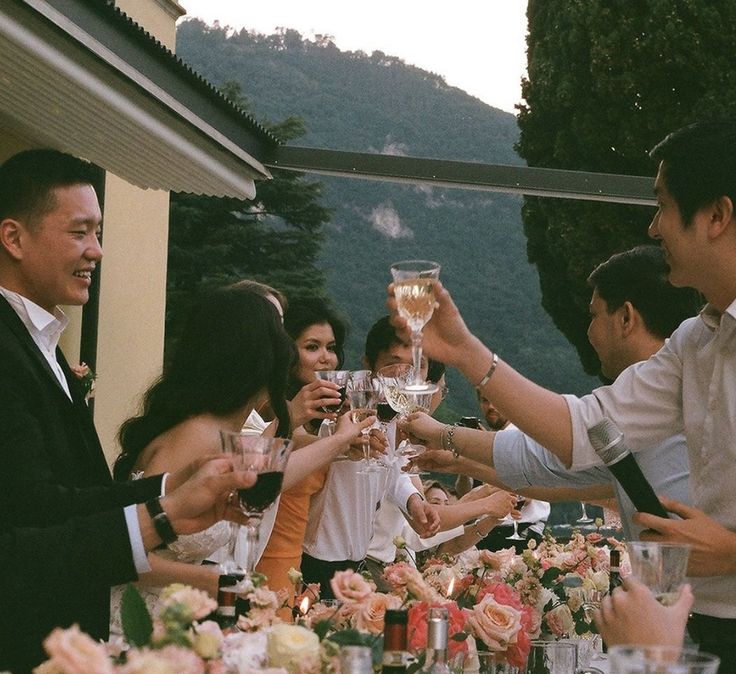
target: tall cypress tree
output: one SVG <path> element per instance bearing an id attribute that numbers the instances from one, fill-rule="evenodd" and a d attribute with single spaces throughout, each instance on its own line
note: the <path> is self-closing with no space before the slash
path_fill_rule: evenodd
<path id="1" fill-rule="evenodd" d="M 528 76 L 522 87 L 524 102 L 519 108 L 520 139 L 517 149 L 530 166 L 653 176 L 656 170 L 646 152 L 670 131 L 697 120 L 732 117 L 736 98 L 736 52 L 732 45 L 736 27 L 736 3 L 722 0 L 528 0 Z M 594 266 L 614 253 L 646 241 L 646 228 L 654 212 L 650 208 L 571 200 L 528 197 L 522 207 L 529 260 L 538 267 L 544 306 L 557 325 L 578 350 L 587 372 L 597 371 L 598 362 L 586 339 L 589 292 L 585 279 Z"/>

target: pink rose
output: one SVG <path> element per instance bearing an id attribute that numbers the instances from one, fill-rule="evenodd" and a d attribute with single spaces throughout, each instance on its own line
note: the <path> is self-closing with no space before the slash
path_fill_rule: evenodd
<path id="1" fill-rule="evenodd" d="M 80 631 L 78 625 L 74 625 L 64 630 L 56 627 L 46 639 L 43 645 L 57 669 L 67 674 L 112 674 L 114 670 L 104 646 L 94 641 L 91 637 Z"/>
<path id="2" fill-rule="evenodd" d="M 214 611 L 217 607 L 217 602 L 210 598 L 206 592 L 181 584 L 172 584 L 163 590 L 160 597 L 160 603 L 165 608 L 176 604 L 180 604 L 186 607 L 191 613 L 194 620 L 199 620 L 205 617 Z"/>
<path id="3" fill-rule="evenodd" d="M 476 597 L 476 603 L 478 603 L 490 594 L 499 604 L 510 606 L 519 611 L 522 609 L 522 605 L 519 593 L 510 585 L 496 582 L 487 585 L 481 588 Z"/>
<path id="4" fill-rule="evenodd" d="M 551 632 L 558 637 L 564 637 L 572 633 L 574 629 L 574 621 L 569 608 L 566 604 L 560 604 L 546 613 L 544 619 Z"/>
<path id="5" fill-rule="evenodd" d="M 353 570 L 349 569 L 348 570 L 336 572 L 330 582 L 331 587 L 336 598 L 341 601 L 348 602 L 363 602 L 374 590 L 371 584 L 363 578 L 363 576 Z"/>
<path id="6" fill-rule="evenodd" d="M 400 607 L 401 603 L 400 598 L 394 595 L 389 595 L 381 593 L 376 593 L 372 595 L 361 605 L 353 616 L 353 622 L 356 629 L 378 635 L 382 633 L 384 629 L 384 625 L 385 613 L 387 609 L 396 609 Z"/>
<path id="7" fill-rule="evenodd" d="M 509 548 L 496 551 L 492 551 L 484 549 L 479 552 L 479 561 L 485 566 L 493 570 L 503 571 L 510 566 L 516 557 L 516 553 L 514 548 Z"/>
<path id="8" fill-rule="evenodd" d="M 603 537 L 600 533 L 596 532 L 592 532 L 586 535 L 586 541 L 591 544 L 596 544 L 600 543 L 603 539 Z"/>
<path id="9" fill-rule="evenodd" d="M 205 674 L 205 663 L 194 651 L 177 646 L 170 645 L 158 650 L 133 650 L 129 651 L 126 664 L 119 669 L 120 674 Z"/>
<path id="10" fill-rule="evenodd" d="M 471 609 L 466 609 L 466 616 L 467 622 L 474 636 L 478 638 L 492 650 L 499 651 L 506 651 L 509 645 L 516 642 L 518 634 L 522 627 L 521 622 L 522 612 L 511 606 L 501 604 L 496 601 L 492 594 L 487 594 L 482 600 Z"/>

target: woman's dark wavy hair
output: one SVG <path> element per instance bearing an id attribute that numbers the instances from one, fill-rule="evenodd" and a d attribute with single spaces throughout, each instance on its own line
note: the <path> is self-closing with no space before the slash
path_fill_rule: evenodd
<path id="1" fill-rule="evenodd" d="M 347 325 L 345 321 L 323 298 L 296 298 L 291 300 L 284 314 L 284 329 L 295 342 L 306 329 L 313 325 L 327 323 L 331 326 L 335 338 L 336 352 L 338 363 L 337 368 L 341 367 L 344 361 L 344 347 L 347 331 Z M 297 380 L 296 373 L 299 365 L 297 354 L 290 377 L 287 395 L 292 398 L 305 383 Z"/>
<path id="2" fill-rule="evenodd" d="M 244 406 L 261 391 L 266 390 L 278 423 L 277 435 L 284 438 L 289 432 L 289 416 L 285 398 L 287 379 L 295 353 L 293 342 L 283 329 L 277 310 L 260 289 L 238 284 L 206 293 L 195 303 L 185 323 L 171 361 L 158 381 L 151 386 L 144 396 L 142 413 L 125 421 L 121 426 L 118 437 L 123 450 L 115 463 L 113 474 L 117 480 L 127 479 L 141 452 L 154 438 L 187 419 L 200 414 L 227 415 Z"/>

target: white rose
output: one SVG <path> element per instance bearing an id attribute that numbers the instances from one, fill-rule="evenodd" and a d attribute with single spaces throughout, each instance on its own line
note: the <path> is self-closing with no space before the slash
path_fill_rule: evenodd
<path id="1" fill-rule="evenodd" d="M 319 637 L 312 631 L 299 625 L 287 624 L 279 624 L 272 627 L 268 636 L 267 649 L 268 663 L 270 667 L 283 667 L 292 672 L 298 671 L 301 661 L 314 660 L 319 659 L 319 648 L 320 644 Z"/>

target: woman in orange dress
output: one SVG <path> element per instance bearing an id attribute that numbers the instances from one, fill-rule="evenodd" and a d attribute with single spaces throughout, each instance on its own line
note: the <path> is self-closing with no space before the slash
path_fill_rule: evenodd
<path id="1" fill-rule="evenodd" d="M 345 323 L 324 301 L 317 299 L 296 299 L 290 302 L 284 317 L 284 327 L 297 346 L 298 360 L 292 373 L 290 411 L 293 426 L 302 426 L 302 432 L 316 434 L 322 420 L 332 415 L 323 410 L 322 404 L 336 401 L 324 399 L 335 395 L 334 390 L 324 387 L 324 383 L 316 379 L 314 371 L 338 369 L 342 362 L 346 330 Z M 289 569 L 300 569 L 302 549 L 311 497 L 323 487 L 329 464 L 309 475 L 291 489 L 282 493 L 272 533 L 256 569 L 267 576 L 269 588 L 276 591 L 283 588 L 291 595 L 293 586 L 288 577 Z"/>

